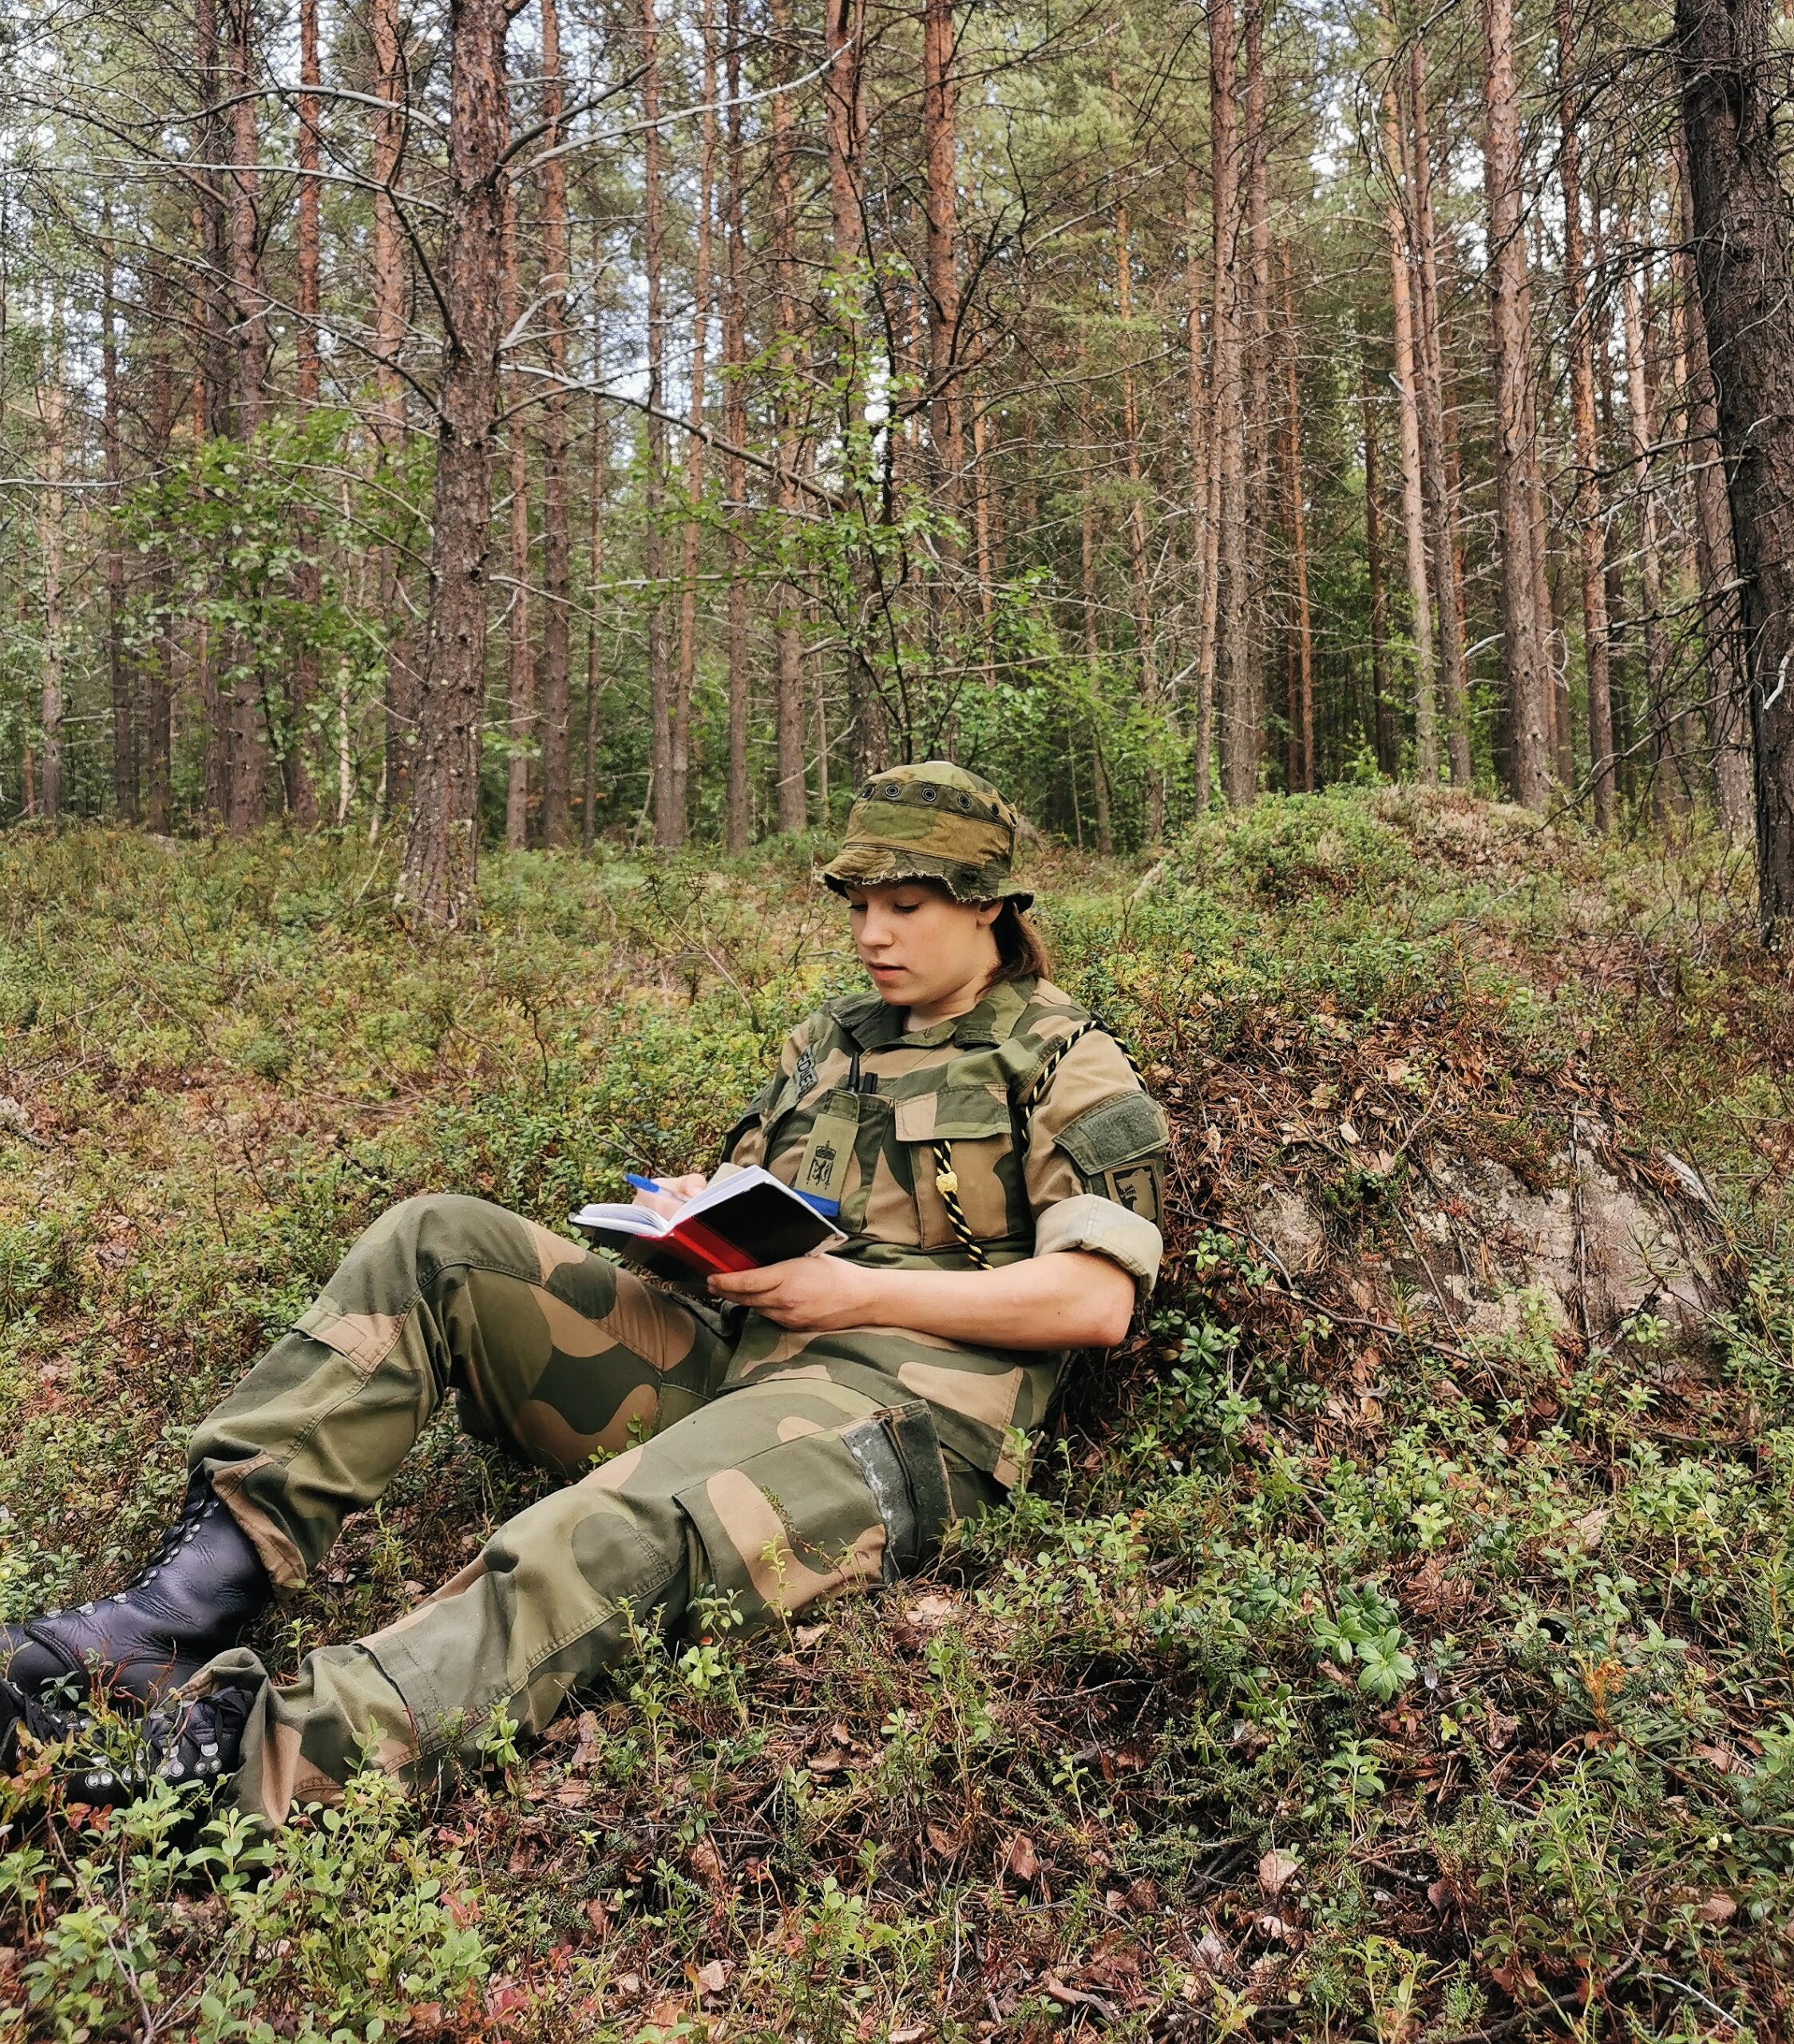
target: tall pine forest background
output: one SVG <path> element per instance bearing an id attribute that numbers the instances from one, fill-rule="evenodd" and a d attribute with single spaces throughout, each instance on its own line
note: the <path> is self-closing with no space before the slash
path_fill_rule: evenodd
<path id="1" fill-rule="evenodd" d="M 105 815 L 159 833 L 317 826 L 406 831 L 400 893 L 427 921 L 472 923 L 479 842 L 720 844 L 826 826 L 871 767 L 947 751 L 988 771 L 1041 829 L 1093 851 L 1150 846 L 1212 806 L 1380 777 L 1472 786 L 1610 831 L 1709 816 L 1759 858 L 1767 923 L 1794 909 L 1794 743 L 1778 508 L 1794 504 L 1784 391 L 1794 362 L 1774 113 L 1786 91 L 1788 28 L 1760 8 L 1579 1 L 1297 7 L 1283 0 L 458 0 L 415 8 L 393 0 L 126 3 L 8 11 L 0 168 L 5 326 L 0 362 L 0 820 Z"/>

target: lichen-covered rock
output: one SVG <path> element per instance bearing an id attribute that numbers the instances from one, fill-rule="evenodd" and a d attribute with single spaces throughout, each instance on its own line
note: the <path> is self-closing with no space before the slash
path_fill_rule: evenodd
<path id="1" fill-rule="evenodd" d="M 1405 1189 L 1406 1237 L 1392 1267 L 1407 1284 L 1432 1297 L 1460 1334 L 1488 1337 L 1531 1330 L 1576 1330 L 1602 1341 L 1635 1316 L 1649 1315 L 1665 1323 L 1674 1346 L 1700 1346 L 1710 1313 L 1723 1302 L 1709 1225 L 1713 1202 L 1697 1172 L 1666 1153 L 1657 1159 L 1673 1189 L 1667 1194 L 1631 1184 L 1603 1163 L 1607 1131 L 1591 1123 L 1581 1130 L 1577 1147 L 1550 1157 L 1543 1187 L 1533 1190 L 1499 1160 L 1434 1152 Z M 1250 1236 L 1297 1282 L 1319 1274 L 1329 1262 L 1329 1243 L 1321 1208 L 1300 1189 L 1274 1178 L 1260 1181 L 1249 1214 Z"/>
<path id="2" fill-rule="evenodd" d="M 1583 1327 L 1600 1339 L 1637 1314 L 1654 1315 L 1681 1344 L 1697 1341 L 1719 1297 L 1711 1256 L 1701 1241 L 1698 1206 L 1693 1195 L 1675 1202 L 1630 1186 L 1600 1162 L 1593 1141 L 1550 1159 L 1550 1183 L 1531 1190 L 1508 1166 L 1491 1159 L 1431 1159 L 1428 1175 L 1440 1198 L 1420 1219 L 1437 1281 L 1462 1305 L 1467 1331 L 1483 1334 L 1512 1331 L 1537 1314 L 1552 1327 Z"/>

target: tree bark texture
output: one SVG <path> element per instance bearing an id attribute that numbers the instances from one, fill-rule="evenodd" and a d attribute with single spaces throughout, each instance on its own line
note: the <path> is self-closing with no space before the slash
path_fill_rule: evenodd
<path id="1" fill-rule="evenodd" d="M 1716 397 L 1719 444 L 1726 464 L 1752 728 L 1760 913 L 1766 941 L 1784 945 L 1794 925 L 1794 310 L 1791 306 L 1789 201 L 1780 175 L 1765 0 L 1676 0 L 1675 31 L 1693 219 L 1695 261 Z"/>
<path id="2" fill-rule="evenodd" d="M 541 405 L 542 550 L 541 639 L 537 690 L 541 755 L 541 836 L 546 846 L 564 846 L 571 834 L 570 641 L 572 591 L 570 513 L 568 495 L 568 295 L 572 284 L 564 158 L 552 155 L 541 168 L 542 309 L 545 364 L 549 378 Z M 541 0 L 544 152 L 552 151 L 562 143 L 565 96 L 556 0 Z"/>
<path id="3" fill-rule="evenodd" d="M 924 0 L 924 84 L 923 102 L 926 225 L 925 259 L 929 343 L 929 437 L 936 490 L 943 511 L 958 517 L 964 466 L 960 398 L 956 380 L 960 343 L 960 305 L 957 265 L 957 189 L 956 87 L 954 77 L 955 30 L 952 0 Z"/>
<path id="4" fill-rule="evenodd" d="M 700 158 L 693 283 L 692 348 L 688 392 L 688 434 L 686 450 L 677 663 L 675 679 L 673 762 L 679 814 L 689 816 L 691 705 L 696 665 L 698 570 L 706 446 L 703 427 L 711 310 L 712 230 L 716 128 L 715 0 L 703 0 L 701 15 L 703 110 L 700 117 Z"/>
<path id="5" fill-rule="evenodd" d="M 1538 616 L 1528 470 L 1531 373 L 1519 99 L 1515 67 L 1513 0 L 1483 0 L 1485 156 L 1490 244 L 1488 271 L 1494 384 L 1497 519 L 1500 542 L 1500 607 L 1503 659 L 1513 730 L 1513 793 L 1523 806 L 1542 810 L 1550 787 L 1549 676 L 1542 623 Z"/>
<path id="6" fill-rule="evenodd" d="M 1444 315 L 1439 291 L 1429 129 L 1428 73 L 1424 42 L 1417 31 L 1409 44 L 1409 74 L 1413 138 L 1413 176 L 1416 369 L 1418 385 L 1422 473 L 1435 568 L 1432 582 L 1437 601 L 1439 675 L 1450 778 L 1455 786 L 1467 786 L 1472 779 L 1463 629 L 1455 576 L 1449 572 L 1458 524 L 1456 504 L 1449 485 L 1445 446 Z"/>
<path id="7" fill-rule="evenodd" d="M 505 839 L 510 849 L 523 849 L 528 843 L 530 782 L 529 751 L 537 737 L 530 627 L 529 469 L 526 437 L 528 382 L 515 374 L 501 381 L 500 390 L 508 401 L 505 432 L 508 478 L 507 531 L 509 546 L 506 655 L 506 734 L 510 745 L 506 773 Z M 517 188 L 515 180 L 507 181 L 503 204 L 503 244 L 499 321 L 501 333 L 513 331 L 519 315 Z"/>
<path id="8" fill-rule="evenodd" d="M 441 928 L 477 928 L 477 830 L 482 695 L 489 576 L 491 476 L 498 382 L 498 309 L 503 235 L 502 156 L 509 137 L 505 47 L 509 17 L 501 0 L 450 0 L 450 107 L 447 299 L 452 311 L 438 400 L 438 457 L 430 561 L 429 623 L 418 713 L 418 735 L 398 899 L 422 921 Z"/>
<path id="9" fill-rule="evenodd" d="M 1117 303 L 1121 331 L 1123 447 L 1128 485 L 1126 533 L 1142 702 L 1156 742 L 1161 703 L 1150 561 L 1145 478 L 1140 450 L 1140 419 L 1132 356 L 1137 341 L 1132 329 L 1131 259 L 1128 238 L 1128 209 L 1124 203 L 1116 211 L 1115 248 Z M 1154 760 L 1146 770 L 1144 825 L 1146 842 L 1155 845 L 1162 838 L 1166 812 L 1166 782 L 1162 767 Z M 986 545 L 980 518 L 980 588 L 987 586 Z M 980 507 L 984 501 L 980 477 Z"/>
<path id="10" fill-rule="evenodd" d="M 38 495 L 38 514 L 43 621 L 43 634 L 39 683 L 39 708 L 42 735 L 40 813 L 46 822 L 56 822 L 62 813 L 65 790 L 63 668 L 64 665 L 63 553 L 66 404 L 60 307 L 53 318 L 47 381 L 39 387 L 38 409 L 43 437 L 43 486 Z"/>
<path id="11" fill-rule="evenodd" d="M 736 854 L 747 850 L 751 834 L 751 809 L 748 770 L 748 727 L 750 711 L 747 559 L 747 465 L 743 453 L 747 435 L 745 259 L 745 156 L 743 125 L 740 0 L 727 0 L 725 35 L 727 196 L 725 204 L 726 269 L 723 319 L 723 433 L 728 584 L 727 629 L 727 744 L 725 839 L 727 850 Z"/>
<path id="12" fill-rule="evenodd" d="M 299 0 L 300 77 L 296 145 L 299 172 L 296 194 L 295 395 L 301 417 L 309 414 L 319 399 L 322 368 L 318 331 L 321 308 L 319 65 L 318 0 Z M 281 764 L 287 806 L 295 823 L 308 827 L 318 821 L 318 803 L 311 769 L 309 723 L 319 680 L 317 654 L 307 646 L 297 657 L 289 687 L 289 727 Z M 323 585 L 316 519 L 303 509 L 295 521 L 303 556 L 295 576 L 295 590 L 303 617 L 315 617 L 322 602 Z"/>
<path id="13" fill-rule="evenodd" d="M 1599 483 L 1601 461 L 1596 418 L 1593 311 L 1586 287 L 1579 141 L 1576 108 L 1573 0 L 1554 0 L 1558 41 L 1560 131 L 1559 174 L 1564 208 L 1564 270 L 1568 315 L 1566 336 L 1576 477 L 1574 501 L 1582 613 L 1590 782 L 1596 828 L 1605 834 L 1614 822 L 1614 763 L 1610 672 L 1610 639 L 1605 588 L 1606 539 Z"/>
<path id="14" fill-rule="evenodd" d="M 1430 587 L 1428 567 L 1418 386 L 1407 224 L 1400 194 L 1404 185 L 1400 133 L 1393 85 L 1385 88 L 1383 108 L 1385 172 L 1393 188 L 1385 210 L 1390 257 L 1395 380 L 1398 402 L 1400 461 L 1410 608 L 1410 640 L 1414 666 L 1415 764 L 1417 777 L 1425 785 L 1437 782 L 1440 761 Z"/>
<path id="15" fill-rule="evenodd" d="M 102 405 L 101 426 L 108 524 L 105 553 L 107 660 L 112 717 L 112 774 L 114 814 L 121 824 L 136 820 L 139 794 L 138 732 L 134 697 L 135 676 L 125 648 L 126 586 L 124 536 L 119 515 L 123 504 L 123 452 L 120 406 L 114 246 L 109 203 L 102 223 L 101 310 Z"/>
<path id="16" fill-rule="evenodd" d="M 1702 602 L 1702 643 L 1707 678 L 1706 696 L 1718 813 L 1725 833 L 1736 843 L 1748 840 L 1753 828 L 1753 796 L 1747 684 L 1739 646 L 1736 561 L 1705 318 L 1692 256 L 1694 232 L 1685 145 L 1678 129 L 1678 200 L 1683 246 L 1677 251 L 1677 295 L 1686 325 L 1688 431 L 1696 509 L 1696 569 Z"/>
<path id="17" fill-rule="evenodd" d="M 683 842 L 686 827 L 675 759 L 674 678 L 667 642 L 663 510 L 668 454 L 663 414 L 665 321 L 663 164 L 659 117 L 660 78 L 656 0 L 640 0 L 644 156 L 643 262 L 644 269 L 648 413 L 644 423 L 645 442 L 644 568 L 648 585 L 646 631 L 650 702 L 650 775 L 655 842 L 671 848 Z"/>
<path id="18" fill-rule="evenodd" d="M 1300 414 L 1301 399 L 1297 372 L 1292 266 L 1287 240 L 1282 249 L 1283 345 L 1286 382 L 1287 440 L 1286 459 L 1293 579 L 1293 644 L 1292 722 L 1297 766 L 1296 786 L 1302 792 L 1313 793 L 1317 786 L 1313 642 L 1305 533 Z"/>
<path id="19" fill-rule="evenodd" d="M 374 67 L 374 91 L 382 105 L 373 118 L 371 169 L 374 185 L 371 286 L 373 299 L 375 399 L 374 430 L 382 464 L 390 473 L 402 465 L 407 432 L 401 361 L 406 335 L 406 267 L 399 212 L 408 137 L 410 81 L 398 0 L 370 0 L 370 26 Z M 414 635 L 402 621 L 393 632 L 386 655 L 384 804 L 388 814 L 397 814 L 408 799 L 418 727 L 419 676 Z M 400 547 L 384 548 L 379 565 L 385 616 L 403 620 L 406 565 Z"/>
<path id="20" fill-rule="evenodd" d="M 1374 746 L 1380 773 L 1391 778 L 1396 774 L 1398 759 L 1388 687 L 1387 608 L 1383 566 L 1381 467 L 1371 368 L 1368 356 L 1364 362 L 1362 398 L 1366 557 L 1368 599 Z"/>
<path id="21" fill-rule="evenodd" d="M 1215 433 L 1218 521 L 1217 716 L 1222 792 L 1230 807 L 1245 807 L 1256 794 L 1257 759 L 1252 704 L 1252 644 L 1246 499 L 1246 435 L 1243 399 L 1239 248 L 1242 224 L 1238 161 L 1236 31 L 1233 0 L 1209 0 L 1214 274 L 1211 321 L 1214 331 Z"/>
<path id="22" fill-rule="evenodd" d="M 1203 265 L 1198 247 L 1198 189 L 1194 163 L 1186 168 L 1184 204 L 1190 461 L 1190 493 L 1197 622 L 1195 649 L 1196 728 L 1194 747 L 1193 806 L 1197 817 L 1206 815 L 1210 804 L 1214 731 L 1214 694 L 1219 549 L 1212 314 L 1210 325 L 1210 360 L 1205 363 L 1202 315 Z M 1036 521 L 1031 514 L 1024 521 L 1031 530 Z"/>
<path id="23" fill-rule="evenodd" d="M 777 508 L 784 527 L 798 510 L 798 471 L 802 454 L 797 377 L 797 217 L 794 117 L 790 85 L 794 72 L 788 0 L 769 0 L 777 85 L 772 97 L 770 163 L 774 343 L 778 373 Z M 780 577 L 774 624 L 776 676 L 776 815 L 780 832 L 801 831 L 806 825 L 801 589 L 788 576 Z"/>

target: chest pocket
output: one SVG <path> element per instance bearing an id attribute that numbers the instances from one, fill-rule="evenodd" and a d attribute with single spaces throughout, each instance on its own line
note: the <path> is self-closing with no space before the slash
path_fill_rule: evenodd
<path id="1" fill-rule="evenodd" d="M 894 1128 L 901 1161 L 913 1190 L 918 1243 L 925 1249 L 951 1249 L 960 1241 L 937 1183 L 937 1145 L 945 1144 L 957 1182 L 957 1198 L 972 1237 L 980 1242 L 998 1242 L 1022 1230 L 1012 1218 L 1012 1206 L 1019 1204 L 1012 1120 L 1007 1090 L 996 1085 L 944 1087 L 894 1103 Z"/>

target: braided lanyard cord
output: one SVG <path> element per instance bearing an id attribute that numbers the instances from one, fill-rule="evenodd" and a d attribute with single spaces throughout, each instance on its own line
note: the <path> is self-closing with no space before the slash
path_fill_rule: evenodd
<path id="1" fill-rule="evenodd" d="M 1061 1039 L 1041 1064 L 1018 1104 L 1023 1150 L 1027 1147 L 1030 1124 L 1026 1118 L 1062 1060 L 1083 1037 L 1097 1029 L 1110 1034 L 1143 1088 L 1145 1078 L 1128 1047 L 1109 1031 L 1099 1017 L 1092 1015 Z M 987 1256 L 972 1234 L 958 1195 L 958 1177 L 952 1165 L 950 1144 L 943 1139 L 932 1143 L 936 1169 L 935 1185 L 942 1199 L 951 1227 L 968 1259 L 980 1270 L 991 1267 Z"/>
<path id="2" fill-rule="evenodd" d="M 950 1147 L 946 1139 L 936 1140 L 932 1146 L 936 1167 L 935 1184 L 943 1202 L 952 1228 L 969 1260 L 980 1270 L 991 1268 L 987 1255 L 972 1234 L 958 1194 L 958 1176 L 952 1167 Z"/>

